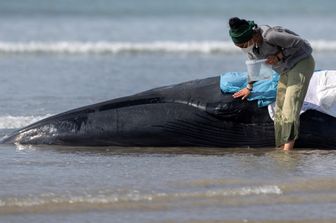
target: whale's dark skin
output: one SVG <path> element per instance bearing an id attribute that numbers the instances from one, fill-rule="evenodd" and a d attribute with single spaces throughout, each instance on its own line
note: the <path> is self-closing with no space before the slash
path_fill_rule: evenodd
<path id="1" fill-rule="evenodd" d="M 158 88 L 133 95 L 79 108 L 50 117 L 18 130 L 4 140 L 3 143 L 37 144 L 51 144 L 75 146 L 184 146 L 209 147 L 275 147 L 273 122 L 270 118 L 266 107 L 258 108 L 257 103 L 239 99 L 234 99 L 231 94 L 223 94 L 219 88 L 219 76 L 204 79 L 191 81 L 180 84 Z M 336 118 L 316 111 L 310 110 L 301 115 L 300 136 L 296 143 L 295 147 L 308 148 L 336 149 Z"/>

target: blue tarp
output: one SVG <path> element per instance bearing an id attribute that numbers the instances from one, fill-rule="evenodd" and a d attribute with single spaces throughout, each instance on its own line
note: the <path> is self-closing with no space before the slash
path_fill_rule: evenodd
<path id="1" fill-rule="evenodd" d="M 253 89 L 247 100 L 251 101 L 258 100 L 258 106 L 263 107 L 268 105 L 274 102 L 276 97 L 277 87 L 279 79 L 279 73 L 273 72 L 272 79 L 266 80 L 262 80 L 258 81 L 253 84 Z M 247 86 L 247 72 L 228 72 L 220 75 L 220 89 L 225 93 L 234 93 L 238 91 Z"/>

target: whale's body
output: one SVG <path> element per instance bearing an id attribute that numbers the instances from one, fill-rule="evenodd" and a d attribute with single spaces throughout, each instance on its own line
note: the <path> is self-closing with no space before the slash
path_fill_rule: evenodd
<path id="1" fill-rule="evenodd" d="M 186 146 L 209 147 L 274 147 L 274 132 L 273 121 L 269 116 L 267 108 L 259 108 L 256 102 L 237 99 L 233 99 L 232 94 L 223 94 L 219 88 L 219 76 L 204 79 L 191 81 L 180 84 L 154 89 L 137 94 L 79 108 L 50 117 L 18 130 L 4 140 L 3 143 L 37 144 L 51 144 L 75 146 Z M 331 149 L 336 148 L 336 118 L 319 112 L 311 110 L 301 115 L 300 137 L 295 147 L 312 148 L 324 148 Z"/>

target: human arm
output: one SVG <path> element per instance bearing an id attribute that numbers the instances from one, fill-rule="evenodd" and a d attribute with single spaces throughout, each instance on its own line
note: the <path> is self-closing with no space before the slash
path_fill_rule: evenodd
<path id="1" fill-rule="evenodd" d="M 284 57 L 284 55 L 281 49 L 280 51 L 275 54 L 276 55 L 271 55 L 266 58 L 267 59 L 266 63 L 271 65 L 275 65 L 279 63 Z"/>
<path id="2" fill-rule="evenodd" d="M 306 51 L 311 51 L 311 47 L 308 42 L 299 36 L 295 33 L 289 30 L 285 29 L 281 27 L 275 27 L 269 30 L 266 34 L 265 33 L 264 39 L 269 43 L 273 45 L 278 46 L 282 55 L 279 55 L 279 52 L 275 55 L 274 56 L 278 55 L 281 59 L 290 57 L 290 56 L 294 55 L 299 51 L 303 49 L 308 50 Z"/>

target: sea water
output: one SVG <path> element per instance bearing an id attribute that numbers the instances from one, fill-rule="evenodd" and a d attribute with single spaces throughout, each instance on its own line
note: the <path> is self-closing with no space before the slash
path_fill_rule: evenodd
<path id="1" fill-rule="evenodd" d="M 152 88 L 210 76 L 216 76 L 229 71 L 244 71 L 246 58 L 231 42 L 228 35 L 228 19 L 233 16 L 252 19 L 258 24 L 281 25 L 300 34 L 312 43 L 317 69 L 335 69 L 336 51 L 335 1 L 286 1 L 271 2 L 264 0 L 249 2 L 245 1 L 201 0 L 122 0 L 62 0 L 56 1 L 34 0 L 2 0 L 0 4 L 0 137 L 4 136 L 14 130 L 46 117 L 77 107 L 132 94 Z M 249 148 L 130 148 L 108 147 L 98 148 L 84 147 L 0 145 L 0 222 L 255 222 L 336 222 L 336 152 L 311 149 L 285 152 L 270 148 L 259 149 Z"/>

